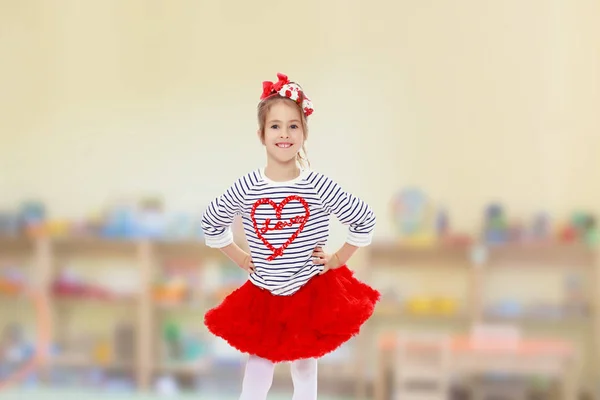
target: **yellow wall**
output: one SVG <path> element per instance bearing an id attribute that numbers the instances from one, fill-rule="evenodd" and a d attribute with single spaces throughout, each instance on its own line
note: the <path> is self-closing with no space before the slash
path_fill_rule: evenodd
<path id="1" fill-rule="evenodd" d="M 561 215 L 576 207 L 600 209 L 600 112 L 600 4 L 592 0 L 521 1 L 463 0 L 459 2 L 306 0 L 302 2 L 164 1 L 32 1 L 0 2 L 0 206 L 13 206 L 24 197 L 39 196 L 48 202 L 55 216 L 80 216 L 117 197 L 162 192 L 172 209 L 199 210 L 240 174 L 263 164 L 263 153 L 255 135 L 255 106 L 264 79 L 275 79 L 275 72 L 284 72 L 304 86 L 316 105 L 308 148 L 313 167 L 329 174 L 374 205 L 379 216 L 385 216 L 389 197 L 398 187 L 415 183 L 449 206 L 459 229 L 477 228 L 485 202 L 499 198 L 514 212 L 525 216 L 543 206 Z M 378 236 L 389 235 L 392 226 L 380 217 Z"/>

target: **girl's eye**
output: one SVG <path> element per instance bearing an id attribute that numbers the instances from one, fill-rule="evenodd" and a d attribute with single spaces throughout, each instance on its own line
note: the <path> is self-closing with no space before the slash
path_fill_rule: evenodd
<path id="1" fill-rule="evenodd" d="M 291 129 L 298 129 L 298 125 L 293 124 L 291 127 L 293 128 Z"/>
<path id="2" fill-rule="evenodd" d="M 272 124 L 271 129 L 277 129 L 278 127 L 278 125 L 273 125 Z"/>

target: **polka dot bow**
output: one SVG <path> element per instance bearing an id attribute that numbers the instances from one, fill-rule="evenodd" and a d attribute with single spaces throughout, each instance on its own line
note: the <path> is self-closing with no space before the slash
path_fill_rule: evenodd
<path id="1" fill-rule="evenodd" d="M 267 81 L 263 82 L 263 92 L 260 98 L 262 100 L 272 96 L 277 95 L 291 99 L 301 106 L 306 117 L 312 114 L 314 110 L 311 100 L 306 95 L 298 84 L 289 81 L 288 77 L 285 74 L 277 73 L 278 81 L 274 83 Z M 303 96 L 299 96 L 301 92 Z"/>

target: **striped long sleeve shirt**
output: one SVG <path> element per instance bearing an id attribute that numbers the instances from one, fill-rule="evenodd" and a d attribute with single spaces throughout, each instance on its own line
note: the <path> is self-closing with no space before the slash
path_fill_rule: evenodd
<path id="1" fill-rule="evenodd" d="M 329 235 L 329 221 L 331 213 L 342 223 L 348 226 L 347 242 L 358 247 L 368 246 L 371 242 L 376 221 L 375 215 L 369 205 L 357 197 L 343 190 L 336 182 L 324 175 L 310 170 L 303 170 L 297 179 L 283 182 L 275 182 L 266 177 L 263 169 L 257 169 L 241 177 L 221 195 L 213 200 L 202 215 L 201 225 L 204 233 L 206 246 L 220 249 L 234 242 L 231 226 L 235 215 L 241 215 L 255 270 L 249 277 L 252 283 L 276 295 L 292 295 L 325 267 L 313 262 L 312 251 L 318 246 L 325 246 Z"/>

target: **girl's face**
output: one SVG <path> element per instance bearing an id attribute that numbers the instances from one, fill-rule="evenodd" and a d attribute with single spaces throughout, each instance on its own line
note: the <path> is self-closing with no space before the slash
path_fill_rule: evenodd
<path id="1" fill-rule="evenodd" d="M 266 148 L 268 161 L 273 161 L 279 164 L 284 164 L 295 163 L 296 157 L 302 147 L 304 140 L 304 132 L 302 126 L 302 118 L 299 107 L 286 101 L 276 101 L 270 108 L 266 116 L 263 143 Z"/>

